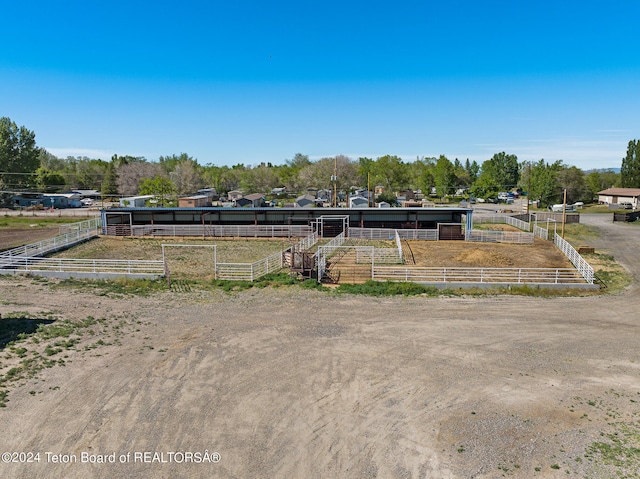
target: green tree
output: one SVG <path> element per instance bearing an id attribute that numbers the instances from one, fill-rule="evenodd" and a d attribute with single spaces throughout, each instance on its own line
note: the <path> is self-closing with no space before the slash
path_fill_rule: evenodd
<path id="1" fill-rule="evenodd" d="M 578 201 L 590 201 L 591 199 L 586 184 L 584 171 L 574 166 L 561 168 L 557 173 L 558 184 L 562 190 L 566 190 L 567 196 L 567 203 L 572 204 Z"/>
<path id="2" fill-rule="evenodd" d="M 468 158 L 467 159 L 464 167 L 467 173 L 470 180 L 470 186 L 474 183 L 478 176 L 479 175 L 480 167 L 476 161 L 470 162 Z"/>
<path id="3" fill-rule="evenodd" d="M 510 190 L 518 185 L 519 175 L 519 166 L 516 155 L 510 155 L 502 152 L 496 154 L 489 160 L 483 162 L 479 176 L 472 187 L 472 191 L 476 196 L 483 197 L 483 196 L 492 197 L 496 196 L 501 191 L 506 191 Z"/>
<path id="4" fill-rule="evenodd" d="M 621 176 L 621 186 L 628 188 L 640 188 L 640 140 L 631 140 L 628 144 L 627 154 L 625 158 L 623 158 L 620 172 Z"/>
<path id="5" fill-rule="evenodd" d="M 562 187 L 559 181 L 560 172 L 565 168 L 561 161 L 559 160 L 551 164 L 546 163 L 543 158 L 537 162 L 524 164 L 522 168 L 523 176 L 521 183 L 524 189 L 528 188 L 528 199 L 534 201 L 540 201 L 540 206 L 545 207 L 562 201 Z"/>
<path id="6" fill-rule="evenodd" d="M 437 196 L 443 198 L 448 194 L 452 192 L 452 190 L 455 186 L 455 180 L 456 180 L 454 164 L 443 155 L 440 156 L 436 163 L 434 171 L 434 177 L 436 192 Z"/>
<path id="7" fill-rule="evenodd" d="M 59 173 L 50 170 L 46 168 L 41 167 L 36 170 L 36 183 L 38 188 L 50 192 L 54 192 L 61 191 L 65 186 L 65 178 Z"/>
<path id="8" fill-rule="evenodd" d="M 287 159 L 284 166 L 278 168 L 279 184 L 285 186 L 288 192 L 296 195 L 302 192 L 306 185 L 303 185 L 300 175 L 301 170 L 312 164 L 308 156 L 301 153 L 296 153 L 292 159 Z"/>
<path id="9" fill-rule="evenodd" d="M 395 192 L 406 186 L 409 176 L 407 166 L 399 156 L 386 155 L 378 158 L 372 166 L 372 173 L 376 184 L 383 186 L 385 192 Z"/>
<path id="10" fill-rule="evenodd" d="M 0 120 L 0 188 L 5 187 L 13 187 L 18 188 L 31 185 L 35 183 L 35 178 L 34 174 L 40 165 L 40 149 L 36 146 L 35 137 L 35 133 L 23 126 L 19 127 L 7 117 L 2 117 Z"/>
<path id="11" fill-rule="evenodd" d="M 103 196 L 114 195 L 118 195 L 117 177 L 115 161 L 111 161 L 108 165 L 101 186 L 101 193 Z"/>
<path id="12" fill-rule="evenodd" d="M 158 206 L 175 206 L 177 203 L 176 192 L 176 188 L 173 182 L 169 179 L 161 175 L 157 175 L 152 178 L 145 178 L 140 184 L 139 190 L 141 195 L 153 195 L 155 200 L 157 201 Z"/>
<path id="13" fill-rule="evenodd" d="M 596 170 L 588 173 L 585 180 L 587 189 L 590 196 L 590 202 L 597 197 L 597 192 L 613 187 L 620 185 L 620 174 L 611 170 L 601 171 Z"/>
<path id="14" fill-rule="evenodd" d="M 425 194 L 430 194 L 431 189 L 435 184 L 434 174 L 437 158 L 431 157 L 418 157 L 415 162 L 408 164 L 407 163 L 408 185 L 412 190 L 420 190 Z"/>

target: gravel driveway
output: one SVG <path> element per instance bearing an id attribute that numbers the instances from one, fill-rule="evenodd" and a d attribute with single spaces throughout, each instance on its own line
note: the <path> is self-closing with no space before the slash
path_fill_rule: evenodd
<path id="1" fill-rule="evenodd" d="M 615 444 L 616 437 L 638 448 L 635 426 L 640 414 L 640 366 L 637 282 L 619 296 L 541 299 L 525 297 L 373 298 L 285 288 L 257 290 L 231 294 L 203 292 L 161 293 L 148 298 L 125 298 L 52 287 L 40 281 L 0 277 L 0 314 L 22 311 L 33 317 L 53 316 L 72 320 L 103 319 L 94 335 L 84 334 L 76 343 L 51 357 L 65 360 L 11 387 L 6 408 L 0 409 L 2 428 L 0 452 L 40 452 L 40 462 L 19 463 L 20 455 L 0 464 L 1 477 L 280 478 L 376 478 L 615 477 L 617 473 L 640 476 L 638 452 L 620 464 L 612 464 L 601 444 Z M 592 242 L 599 251 L 609 251 L 638 278 L 640 273 L 640 229 L 631 225 L 610 223 L 610 215 L 582 215 L 582 222 L 603 228 L 602 239 Z M 5 349 L 2 365 L 18 359 Z"/>

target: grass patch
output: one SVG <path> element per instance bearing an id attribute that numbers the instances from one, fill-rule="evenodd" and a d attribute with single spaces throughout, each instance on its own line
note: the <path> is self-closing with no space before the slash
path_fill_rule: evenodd
<path id="1" fill-rule="evenodd" d="M 305 289 L 323 289 L 323 286 L 316 281 L 311 279 L 307 280 L 301 282 L 287 273 L 274 273 L 263 276 L 255 281 L 221 280 L 212 280 L 209 284 L 214 287 L 219 288 L 226 292 L 230 292 L 243 291 L 254 288 L 276 287 L 289 286 L 299 286 Z"/>
<path id="2" fill-rule="evenodd" d="M 589 240 L 597 238 L 600 236 L 600 232 L 597 227 L 580 223 L 571 223 L 569 224 L 565 224 L 565 234 L 564 239 L 573 245 L 576 246 L 583 244 Z M 560 233 L 560 229 L 558 229 L 558 233 Z"/>
<path id="3" fill-rule="evenodd" d="M 436 296 L 440 294 L 439 290 L 432 286 L 427 286 L 416 283 L 404 282 L 380 282 L 371 280 L 361 284 L 341 284 L 334 290 L 338 293 L 359 294 L 374 296 L 414 296 L 421 295 Z"/>
<path id="4" fill-rule="evenodd" d="M 42 217 L 28 216 L 28 213 L 25 213 L 25 216 L 4 216 L 0 218 L 0 228 L 11 229 L 21 229 L 26 227 L 35 228 L 51 227 L 52 226 L 74 222 L 74 220 L 67 217 L 54 217 L 50 218 Z"/>
<path id="5" fill-rule="evenodd" d="M 43 369 L 58 366 L 65 366 L 70 354 L 60 354 L 68 351 L 76 354 L 82 350 L 76 348 L 84 336 L 92 336 L 99 333 L 113 333 L 117 335 L 131 334 L 123 326 L 134 327 L 123 320 L 117 323 L 89 316 L 83 320 L 56 319 L 53 314 L 41 314 L 47 319 L 33 319 L 23 312 L 8 313 L 0 322 L 0 331 L 2 339 L 2 347 L 7 353 L 4 357 L 7 361 L 0 364 L 0 407 L 5 407 L 11 386 L 33 378 Z M 99 339 L 92 347 L 111 344 Z M 109 327 L 112 331 L 108 332 Z"/>
<path id="6" fill-rule="evenodd" d="M 117 297 L 140 296 L 145 297 L 157 292 L 167 290 L 167 285 L 166 280 L 162 279 L 155 280 L 143 279 L 130 279 L 126 278 L 110 280 L 96 280 L 76 279 L 66 279 L 54 284 L 53 287 L 62 288 L 67 287 L 81 289 L 85 292 L 88 290 L 103 296 Z"/>

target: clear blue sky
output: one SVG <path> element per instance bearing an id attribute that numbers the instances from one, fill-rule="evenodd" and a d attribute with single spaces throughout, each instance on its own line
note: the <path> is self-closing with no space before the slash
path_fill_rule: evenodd
<path id="1" fill-rule="evenodd" d="M 161 155 L 187 153 L 201 163 L 258 165 L 261 161 L 280 164 L 300 152 L 314 159 L 342 154 L 352 157 L 398 155 L 410 161 L 423 155 L 484 161 L 502 150 L 524 160 L 556 160 L 585 169 L 620 167 L 629 140 L 640 138 L 640 4 L 637 0 L 585 1 L 404 1 L 396 2 L 354 1 L 293 2 L 225 1 L 32 1 L 27 3 L 3 1 L 0 62 L 0 114 L 34 131 L 38 145 L 63 158 L 69 155 L 108 159 L 112 154 L 142 156 L 154 161 Z"/>

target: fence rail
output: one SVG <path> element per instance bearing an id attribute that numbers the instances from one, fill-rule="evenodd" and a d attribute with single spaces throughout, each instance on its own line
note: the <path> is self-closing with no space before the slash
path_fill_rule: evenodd
<path id="1" fill-rule="evenodd" d="M 160 260 L 125 260 L 91 259 L 53 258 L 27 257 L 15 258 L 10 269 L 25 272 L 51 271 L 60 272 L 105 273 L 147 274 L 164 275 L 164 262 Z"/>
<path id="2" fill-rule="evenodd" d="M 556 246 L 563 252 L 575 267 L 576 269 L 584 279 L 584 280 L 590 284 L 594 283 L 595 274 L 592 266 L 588 264 L 586 260 L 565 240 L 561 236 L 556 233 L 554 241 Z"/>
<path id="3" fill-rule="evenodd" d="M 502 214 L 504 215 L 474 215 L 474 223 L 483 224 L 483 223 L 498 224 L 508 224 L 517 228 L 523 231 L 527 232 L 531 231 L 531 227 L 530 223 L 519 219 L 512 216 Z"/>
<path id="4" fill-rule="evenodd" d="M 53 238 L 30 244 L 9 250 L 0 253 L 0 268 L 11 266 L 17 261 L 26 258 L 38 257 L 63 249 L 91 238 L 97 236 L 97 231 L 94 229 L 86 229 L 59 235 Z"/>
<path id="5" fill-rule="evenodd" d="M 537 225 L 534 225 L 534 235 L 542 239 L 547 240 L 549 239 L 549 231 L 547 228 L 543 228 Z"/>
<path id="6" fill-rule="evenodd" d="M 506 243 L 529 244 L 534 244 L 534 234 L 526 232 L 502 231 L 470 230 L 466 230 L 466 241 L 479 242 L 495 242 Z"/>
<path id="7" fill-rule="evenodd" d="M 390 228 L 367 228 L 351 227 L 348 234 L 350 238 L 366 239 L 373 240 L 393 240 L 397 234 L 401 239 L 410 240 L 438 240 L 438 231 L 435 229 L 400 229 L 398 230 Z"/>
<path id="8" fill-rule="evenodd" d="M 220 225 L 131 225 L 131 236 L 189 236 L 212 237 L 256 237 L 264 238 L 297 237 L 306 237 L 313 232 L 313 228 L 309 226 L 295 225 L 230 225 L 226 226 Z M 107 234 L 115 234 L 108 232 L 111 230 L 107 229 Z"/>
<path id="9" fill-rule="evenodd" d="M 317 243 L 318 239 L 317 233 L 313 232 L 301 240 L 293 247 L 289 247 L 283 251 L 276 253 L 253 263 L 216 263 L 215 268 L 215 275 L 216 279 L 227 280 L 240 280 L 253 281 L 267 274 L 279 271 L 285 266 L 284 256 L 294 248 L 298 251 L 303 251 L 308 249 Z"/>
<path id="10" fill-rule="evenodd" d="M 102 222 L 100 217 L 92 219 L 60 225 L 59 230 L 59 235 L 64 235 L 70 233 L 81 231 L 90 230 L 99 231 L 101 227 Z"/>
<path id="11" fill-rule="evenodd" d="M 425 267 L 407 267 L 373 266 L 373 279 L 377 281 L 399 281 L 433 283 L 465 282 L 476 283 L 540 284 L 561 284 L 584 283 L 583 279 L 574 269 L 568 268 L 551 269 L 545 268 L 447 268 Z"/>
<path id="12" fill-rule="evenodd" d="M 281 270 L 283 267 L 283 252 L 278 252 L 268 257 L 253 263 L 216 263 L 215 278 L 223 280 L 238 280 L 253 281 L 267 274 Z"/>

